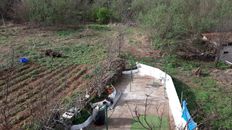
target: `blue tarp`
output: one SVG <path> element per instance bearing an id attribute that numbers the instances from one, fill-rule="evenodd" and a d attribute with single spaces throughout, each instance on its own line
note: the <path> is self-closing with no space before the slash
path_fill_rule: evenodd
<path id="1" fill-rule="evenodd" d="M 29 59 L 24 57 L 23 57 L 19 59 L 19 62 L 22 63 L 28 63 L 29 61 Z"/>
<path id="2" fill-rule="evenodd" d="M 182 108 L 183 112 L 182 113 L 182 118 L 187 122 L 186 126 L 187 125 L 188 130 L 195 130 L 197 126 L 197 125 L 193 120 L 191 116 L 187 107 L 187 104 L 185 100 L 182 102 Z"/>

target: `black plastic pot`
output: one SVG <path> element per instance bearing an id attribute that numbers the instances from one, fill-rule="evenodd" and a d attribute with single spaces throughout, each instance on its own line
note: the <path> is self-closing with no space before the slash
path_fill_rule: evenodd
<path id="1" fill-rule="evenodd" d="M 100 109 L 95 118 L 94 124 L 98 126 L 101 126 L 105 124 L 105 116 L 106 118 L 105 111 L 105 107 L 104 109 Z"/>
<path id="2" fill-rule="evenodd" d="M 103 104 L 103 106 L 101 106 L 95 118 L 95 120 L 94 124 L 98 126 L 104 125 L 107 120 L 106 121 L 107 117 L 107 114 L 106 116 L 108 107 L 107 102 L 104 101 Z"/>

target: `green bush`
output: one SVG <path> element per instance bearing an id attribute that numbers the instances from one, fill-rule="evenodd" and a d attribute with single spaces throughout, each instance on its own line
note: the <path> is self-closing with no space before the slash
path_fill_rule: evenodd
<path id="1" fill-rule="evenodd" d="M 2 18 L 7 19 L 11 18 L 9 17 L 12 16 L 12 12 L 10 11 L 12 11 L 13 1 L 9 0 L 1 0 L 0 3 L 0 17 L 1 21 L 0 19 L 0 25 L 5 23 L 4 22 L 2 19 Z"/>
<path id="2" fill-rule="evenodd" d="M 96 13 L 97 21 L 98 22 L 103 24 L 108 23 L 111 17 L 111 13 L 110 10 L 104 7 L 100 8 L 99 8 Z"/>
<path id="3" fill-rule="evenodd" d="M 7 9 L 8 0 L 1 0 L 0 7 L 0 15 L 3 15 L 4 11 L 5 13 L 6 7 Z"/>

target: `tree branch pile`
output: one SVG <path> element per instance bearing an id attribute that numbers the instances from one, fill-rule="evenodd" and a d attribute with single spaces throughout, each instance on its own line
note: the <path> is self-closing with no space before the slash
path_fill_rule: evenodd
<path id="1" fill-rule="evenodd" d="M 202 41 L 198 39 L 197 41 L 191 41 L 188 43 L 180 44 L 182 45 L 178 47 L 177 51 L 177 55 L 183 58 L 184 59 L 191 60 L 195 60 L 210 61 L 214 61 L 216 56 L 215 48 L 214 48 L 208 44 L 207 44 Z"/>

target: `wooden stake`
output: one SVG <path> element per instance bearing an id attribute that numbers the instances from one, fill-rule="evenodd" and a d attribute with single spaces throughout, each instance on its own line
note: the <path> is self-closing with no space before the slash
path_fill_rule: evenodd
<path id="1" fill-rule="evenodd" d="M 3 15 L 1 13 L 2 22 L 4 27 L 5 27 L 5 21 Z"/>

